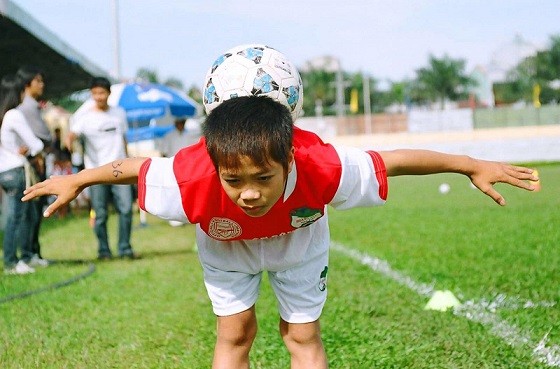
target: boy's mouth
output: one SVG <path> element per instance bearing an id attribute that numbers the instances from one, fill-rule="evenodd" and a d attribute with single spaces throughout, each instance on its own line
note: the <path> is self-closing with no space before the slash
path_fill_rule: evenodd
<path id="1" fill-rule="evenodd" d="M 264 206 L 253 206 L 249 207 L 245 206 L 241 208 L 243 209 L 243 211 L 249 215 L 256 215 L 263 211 Z"/>

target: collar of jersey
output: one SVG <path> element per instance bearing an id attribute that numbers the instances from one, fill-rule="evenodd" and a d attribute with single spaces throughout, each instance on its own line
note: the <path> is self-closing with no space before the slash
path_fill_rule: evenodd
<path id="1" fill-rule="evenodd" d="M 297 171 L 295 159 L 292 166 L 292 170 L 288 173 L 288 177 L 286 182 L 286 186 L 284 194 L 284 202 L 288 199 L 295 189 L 295 187 L 297 179 Z"/>

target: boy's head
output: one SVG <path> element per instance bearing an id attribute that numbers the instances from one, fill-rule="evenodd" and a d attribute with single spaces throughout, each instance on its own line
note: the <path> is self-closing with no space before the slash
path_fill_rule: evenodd
<path id="1" fill-rule="evenodd" d="M 37 99 L 43 95 L 44 89 L 44 75 L 42 70 L 38 67 L 30 65 L 26 65 L 19 68 L 16 74 L 18 78 L 22 81 L 25 89 L 25 93 L 35 99 Z"/>
<path id="2" fill-rule="evenodd" d="M 111 82 L 107 78 L 103 77 L 93 77 L 90 82 L 89 87 L 92 97 L 96 104 L 96 107 L 101 110 L 107 110 L 108 106 L 108 100 L 110 93 L 111 86 Z"/>
<path id="3" fill-rule="evenodd" d="M 221 167 L 236 169 L 240 166 L 240 156 L 247 156 L 258 165 L 266 165 L 273 161 L 280 163 L 286 170 L 291 159 L 290 155 L 292 148 L 293 124 L 289 110 L 282 104 L 270 98 L 261 96 L 244 96 L 225 101 L 211 112 L 207 118 L 203 127 L 203 133 L 205 137 L 208 152 L 216 168 Z"/>
<path id="4" fill-rule="evenodd" d="M 214 109 L 205 121 L 203 128 L 207 150 L 220 177 L 221 183 L 229 197 L 250 216 L 262 216 L 273 206 L 283 193 L 287 175 L 293 165 L 294 151 L 292 144 L 293 136 L 293 121 L 289 110 L 282 104 L 270 98 L 261 96 L 246 96 L 227 100 Z"/>

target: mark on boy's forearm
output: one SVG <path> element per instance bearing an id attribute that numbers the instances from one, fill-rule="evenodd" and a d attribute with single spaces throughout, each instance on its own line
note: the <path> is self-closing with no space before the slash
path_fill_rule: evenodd
<path id="1" fill-rule="evenodd" d="M 116 179 L 120 174 L 124 173 L 122 171 L 118 169 L 122 164 L 124 162 L 120 161 L 114 161 L 113 163 L 112 161 L 113 175 Z"/>

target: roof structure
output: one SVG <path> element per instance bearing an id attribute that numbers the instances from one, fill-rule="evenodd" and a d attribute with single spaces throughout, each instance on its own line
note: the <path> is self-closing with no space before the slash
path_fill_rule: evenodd
<path id="1" fill-rule="evenodd" d="M 50 100 L 55 100 L 68 95 L 75 91 L 87 88 L 88 83 L 92 76 L 104 76 L 112 79 L 106 71 L 95 65 L 63 41 L 51 31 L 36 20 L 10 0 L 0 0 L 0 77 L 11 73 L 15 73 L 21 65 L 35 65 L 44 71 L 46 82 L 45 92 L 43 98 Z"/>

